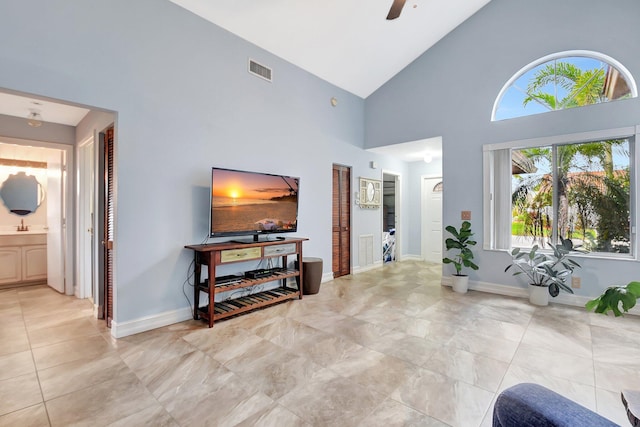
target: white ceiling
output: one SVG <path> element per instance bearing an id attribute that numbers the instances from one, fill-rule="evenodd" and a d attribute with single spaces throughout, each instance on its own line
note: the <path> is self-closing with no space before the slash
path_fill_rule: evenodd
<path id="1" fill-rule="evenodd" d="M 37 112 L 41 117 L 41 121 L 46 122 L 63 124 L 71 126 L 76 126 L 89 111 L 88 109 L 33 97 L 29 97 L 21 96 L 9 93 L 0 92 L 0 114 L 19 117 L 27 118 L 31 112 Z"/>
<path id="2" fill-rule="evenodd" d="M 433 160 L 441 160 L 442 144 L 442 137 L 434 137 L 426 139 L 414 141 L 367 149 L 367 151 L 394 157 L 407 162 L 426 161 L 424 157 L 429 157 Z"/>
<path id="3" fill-rule="evenodd" d="M 286 0 L 171 0 L 171 1 L 258 46 L 339 87 L 363 98 L 367 97 L 447 34 L 491 0 L 408 0 L 399 18 L 390 21 L 385 19 L 393 0 L 306 0 L 302 1 Z"/>

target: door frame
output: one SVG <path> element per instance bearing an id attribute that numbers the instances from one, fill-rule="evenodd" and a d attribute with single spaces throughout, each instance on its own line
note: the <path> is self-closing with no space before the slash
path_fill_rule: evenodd
<path id="1" fill-rule="evenodd" d="M 63 225 L 61 229 L 64 253 L 63 258 L 63 274 L 65 285 L 64 287 L 66 295 L 73 295 L 75 290 L 75 271 L 74 266 L 77 255 L 75 251 L 75 232 L 76 228 L 74 204 L 75 197 L 71 197 L 75 183 L 75 174 L 69 172 L 74 170 L 75 160 L 75 146 L 45 141 L 40 141 L 21 138 L 6 137 L 2 136 L 2 142 L 19 145 L 61 150 L 65 153 L 66 164 L 62 174 L 67 174 L 64 180 L 63 197 Z"/>
<path id="2" fill-rule="evenodd" d="M 395 198 L 394 202 L 395 216 L 395 261 L 398 262 L 402 260 L 402 237 L 402 193 L 401 187 L 402 178 L 402 174 L 394 171 L 383 169 L 381 173 L 381 180 L 384 181 L 384 175 L 389 175 L 394 177 L 395 189 Z M 381 207 L 380 212 L 380 228 L 381 230 L 384 223 L 384 211 Z M 382 233 L 381 236 L 381 240 L 378 247 L 383 248 L 382 239 Z M 383 264 L 384 266 L 384 259 Z"/>
<path id="3" fill-rule="evenodd" d="M 96 138 L 94 134 L 78 144 L 77 149 L 77 167 L 76 204 L 77 230 L 76 235 L 78 252 L 76 268 L 76 275 L 78 283 L 75 294 L 79 299 L 89 298 L 96 307 L 95 277 L 96 255 L 95 247 L 96 213 L 95 181 L 96 177 L 95 170 L 96 158 Z M 89 246 L 84 243 L 87 231 L 92 234 Z M 87 250 L 91 253 L 89 263 L 81 254 Z M 88 269 L 90 279 L 86 284 L 84 280 L 87 276 Z M 89 217 L 88 221 L 83 218 Z"/>

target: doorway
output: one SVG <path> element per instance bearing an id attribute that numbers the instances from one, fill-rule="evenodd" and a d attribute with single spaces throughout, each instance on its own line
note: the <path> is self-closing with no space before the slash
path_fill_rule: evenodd
<path id="1" fill-rule="evenodd" d="M 67 173 L 67 163 L 71 162 L 72 147 L 58 144 L 4 137 L 0 137 L 0 186 L 19 177 L 34 181 L 34 192 L 32 196 L 26 186 L 12 187 L 19 203 L 33 201 L 33 207 L 26 210 L 10 210 L 5 199 L 0 210 L 0 229 L 5 230 L 2 234 L 17 230 L 25 242 L 11 249 L 21 252 L 21 256 L 14 257 L 16 264 L 2 266 L 10 271 L 15 271 L 19 274 L 4 278 L 7 285 L 15 286 L 45 283 L 57 292 L 69 295 L 73 293 L 72 257 L 68 256 L 73 250 L 67 235 L 67 222 L 73 219 L 69 217 L 71 203 L 68 195 L 71 188 Z M 3 193 L 3 197 L 11 196 Z"/>
<path id="2" fill-rule="evenodd" d="M 333 165 L 333 175 L 332 186 L 333 190 L 332 217 L 332 269 L 334 278 L 350 274 L 350 267 L 351 263 L 350 256 L 351 228 L 350 224 L 351 214 L 351 168 L 346 166 L 338 165 Z"/>
<path id="3" fill-rule="evenodd" d="M 401 205 L 400 198 L 400 176 L 391 172 L 383 172 L 383 179 L 382 222 L 383 226 L 382 233 L 382 250 L 384 263 L 393 262 L 398 259 L 399 251 L 396 249 L 399 247 L 398 240 L 399 235 L 398 231 L 399 223 L 399 210 Z"/>
<path id="4" fill-rule="evenodd" d="M 443 185 L 442 178 L 423 177 L 421 187 L 421 207 L 422 217 L 421 225 L 422 257 L 425 261 L 437 263 L 441 263 L 443 242 L 442 237 L 442 203 Z"/>
<path id="5" fill-rule="evenodd" d="M 46 178 L 48 204 L 57 203 L 56 212 L 60 211 L 57 218 L 47 218 L 48 231 L 43 237 L 48 241 L 49 254 L 43 242 L 41 252 L 30 251 L 27 255 L 31 259 L 42 258 L 44 265 L 41 284 L 45 282 L 47 275 L 51 285 L 59 291 L 80 298 L 93 299 L 95 317 L 103 317 L 97 314 L 104 305 L 105 293 L 99 282 L 106 273 L 105 265 L 109 265 L 110 279 L 105 283 L 111 283 L 111 313 L 114 313 L 113 258 L 113 236 L 115 213 L 114 193 L 115 159 L 113 155 L 113 131 L 111 131 L 111 157 L 109 167 L 111 186 L 109 212 L 110 238 L 104 239 L 110 250 L 108 264 L 103 257 L 102 234 L 104 227 L 97 224 L 105 210 L 105 200 L 100 198 L 99 189 L 104 189 L 100 166 L 104 164 L 104 136 L 110 128 L 114 127 L 116 112 L 49 99 L 43 100 L 36 95 L 0 90 L 0 103 L 12 106 L 0 118 L 10 124 L 9 129 L 16 133 L 12 138 L 0 137 L 3 142 L 32 147 L 42 147 L 60 151 L 50 159 L 46 159 L 47 164 L 56 165 L 55 173 L 49 172 Z M 24 121 L 23 105 L 36 106 L 43 115 L 53 121 L 28 123 L 32 127 L 46 126 L 46 130 L 52 132 L 52 139 L 63 143 L 32 140 L 28 137 L 34 133 L 30 127 L 12 124 Z M 58 225 L 61 231 L 51 229 L 52 225 Z M 33 278 L 34 274 L 30 269 L 28 278 Z M 56 268 L 51 268 L 52 261 Z M 51 249 L 60 246 L 58 250 Z"/>

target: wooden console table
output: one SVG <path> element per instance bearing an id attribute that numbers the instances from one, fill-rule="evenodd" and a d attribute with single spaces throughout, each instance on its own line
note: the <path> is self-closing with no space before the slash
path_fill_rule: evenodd
<path id="1" fill-rule="evenodd" d="M 289 238 L 282 240 L 242 243 L 231 242 L 195 245 L 188 245 L 184 247 L 194 251 L 194 306 L 193 317 L 197 321 L 200 317 L 208 321 L 208 326 L 212 327 L 215 321 L 288 300 L 297 298 L 302 299 L 303 295 L 302 285 L 303 281 L 303 262 L 298 262 L 298 268 L 291 269 L 287 268 L 287 257 L 295 255 L 298 260 L 302 260 L 302 244 L 308 238 Z M 216 266 L 226 264 L 273 258 L 280 257 L 282 261 L 281 266 L 283 270 L 274 272 L 268 276 L 254 279 L 244 278 L 236 283 L 216 285 Z M 280 287 L 273 289 L 223 301 L 215 302 L 215 294 L 254 286 L 273 281 L 281 281 Z M 206 292 L 209 298 L 208 305 L 200 308 L 200 292 Z M 286 286 L 287 279 L 293 277 L 299 277 L 295 288 Z M 207 266 L 208 280 L 202 281 L 201 275 L 203 266 Z"/>

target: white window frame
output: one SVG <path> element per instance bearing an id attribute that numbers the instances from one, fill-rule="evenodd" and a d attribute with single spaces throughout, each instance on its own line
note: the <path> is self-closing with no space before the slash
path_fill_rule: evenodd
<path id="1" fill-rule="evenodd" d="M 640 164 L 640 150 L 636 149 L 636 144 L 640 142 L 640 125 L 627 127 L 536 138 L 483 145 L 483 250 L 511 251 L 511 204 L 510 167 L 509 172 L 508 187 L 505 182 L 506 177 L 502 177 L 503 186 L 500 185 L 501 177 L 494 172 L 496 164 L 499 160 L 495 154 L 498 150 L 508 150 L 510 163 L 511 158 L 510 154 L 512 149 L 520 149 L 614 139 L 632 138 L 634 142 L 630 151 L 630 178 L 631 182 L 630 199 L 630 239 L 632 243 L 632 251 L 628 254 L 595 252 L 583 255 L 591 257 L 626 259 L 638 260 L 638 248 L 639 240 L 637 230 L 637 225 L 640 221 L 640 210 L 637 205 L 638 198 L 637 193 L 640 186 L 636 165 Z M 498 225 L 496 219 L 506 216 L 509 218 L 508 227 L 504 220 Z M 497 197 L 499 190 L 503 192 L 509 192 L 507 197 Z M 505 239 L 508 234 L 509 240 Z"/>

